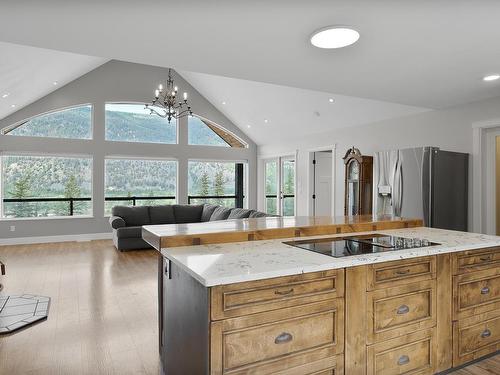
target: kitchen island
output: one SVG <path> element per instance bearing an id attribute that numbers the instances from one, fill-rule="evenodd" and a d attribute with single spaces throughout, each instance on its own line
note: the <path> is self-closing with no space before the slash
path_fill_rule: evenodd
<path id="1" fill-rule="evenodd" d="M 332 219 L 297 218 L 287 221 L 281 218 L 261 219 L 259 223 L 242 220 L 221 224 L 224 228 L 207 227 L 173 228 L 144 227 L 144 237 L 159 249 L 160 349 L 162 369 L 166 374 L 405 374 L 431 374 L 454 367 L 497 351 L 500 347 L 500 238 L 476 234 L 423 228 L 418 220 L 360 217 Z M 341 237 L 354 233 L 358 235 L 377 233 L 412 238 L 424 238 L 440 245 L 335 258 L 282 243 L 308 237 Z M 243 233 L 230 230 L 234 227 L 244 228 Z"/>

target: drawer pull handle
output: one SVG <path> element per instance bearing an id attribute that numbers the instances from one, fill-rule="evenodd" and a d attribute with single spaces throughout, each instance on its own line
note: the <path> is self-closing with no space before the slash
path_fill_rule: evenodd
<path id="1" fill-rule="evenodd" d="M 488 256 L 480 257 L 480 260 L 484 262 L 489 261 L 492 259 L 491 256 L 491 255 Z"/>
<path id="2" fill-rule="evenodd" d="M 398 360 L 397 364 L 401 366 L 401 365 L 405 365 L 409 363 L 410 361 L 410 360 L 409 356 L 405 355 L 402 355 Z"/>
<path id="3" fill-rule="evenodd" d="M 399 270 L 395 272 L 398 275 L 404 275 L 409 273 L 410 271 L 410 269 L 405 269 L 407 270 Z"/>
<path id="4" fill-rule="evenodd" d="M 491 331 L 488 329 L 484 330 L 481 334 L 481 338 L 486 338 L 491 336 Z"/>
<path id="5" fill-rule="evenodd" d="M 291 289 L 283 291 L 275 290 L 274 294 L 279 295 L 283 296 L 288 295 L 294 292 L 294 290 L 292 287 Z"/>
<path id="6" fill-rule="evenodd" d="M 490 291 L 489 287 L 483 287 L 481 290 L 481 294 L 488 294 Z"/>
<path id="7" fill-rule="evenodd" d="M 410 310 L 408 306 L 407 305 L 404 305 L 400 306 L 397 310 L 397 314 L 399 315 L 403 315 L 409 312 Z"/>
<path id="8" fill-rule="evenodd" d="M 283 332 L 285 333 L 282 333 L 275 338 L 275 344 L 281 344 L 289 342 L 293 340 L 293 336 L 289 333 Z"/>

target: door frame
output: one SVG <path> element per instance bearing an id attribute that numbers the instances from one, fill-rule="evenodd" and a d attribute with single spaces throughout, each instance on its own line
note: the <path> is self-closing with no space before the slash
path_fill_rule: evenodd
<path id="1" fill-rule="evenodd" d="M 297 208 L 297 170 L 298 150 L 294 153 L 289 153 L 277 156 L 270 156 L 261 158 L 263 169 L 263 187 L 262 185 L 263 193 L 263 211 L 267 213 L 267 209 L 266 186 L 266 164 L 269 162 L 276 162 L 277 170 L 277 182 L 277 191 L 276 214 L 282 216 L 283 196 L 282 165 L 283 161 L 288 160 L 294 160 L 294 216 L 296 216 Z"/>
<path id="2" fill-rule="evenodd" d="M 331 216 L 335 216 L 336 200 L 336 165 L 337 157 L 336 153 L 337 145 L 333 144 L 334 145 L 325 146 L 311 149 L 307 150 L 308 152 L 307 169 L 307 176 L 308 180 L 307 185 L 307 211 L 309 216 L 313 216 L 314 208 L 314 201 L 313 197 L 314 187 L 314 169 L 313 165 L 314 155 L 315 152 L 327 151 L 331 151 L 332 155 L 332 181 L 331 188 L 332 186 L 331 211 Z"/>
<path id="3" fill-rule="evenodd" d="M 469 221 L 469 228 L 472 228 L 472 231 L 478 233 L 486 233 L 488 228 L 487 221 L 489 218 L 487 207 L 490 205 L 495 206 L 495 189 L 488 189 L 486 185 L 490 182 L 487 174 L 489 173 L 486 153 L 488 149 L 487 145 L 488 137 L 494 136 L 492 131 L 495 127 L 500 129 L 500 118 L 476 122 L 472 123 L 473 137 L 472 170 L 472 187 L 469 202 L 469 212 L 471 212 L 472 222 Z"/>

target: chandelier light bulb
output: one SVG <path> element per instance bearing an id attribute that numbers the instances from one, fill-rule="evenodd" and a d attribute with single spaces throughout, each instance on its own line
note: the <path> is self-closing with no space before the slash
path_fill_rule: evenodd
<path id="1" fill-rule="evenodd" d="M 157 90 L 159 89 L 155 90 L 155 97 L 158 98 L 159 96 L 159 90 Z"/>
<path id="2" fill-rule="evenodd" d="M 163 86 L 161 83 L 158 87 L 160 92 L 161 91 L 163 90 Z"/>
<path id="3" fill-rule="evenodd" d="M 187 100 L 187 92 L 184 92 L 183 95 L 183 99 L 186 100 Z"/>
<path id="4" fill-rule="evenodd" d="M 178 91 L 178 87 L 176 86 L 175 85 L 174 91 L 177 92 Z"/>

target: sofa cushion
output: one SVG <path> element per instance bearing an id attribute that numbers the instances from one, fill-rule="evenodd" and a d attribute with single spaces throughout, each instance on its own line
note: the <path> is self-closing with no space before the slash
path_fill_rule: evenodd
<path id="1" fill-rule="evenodd" d="M 118 228 L 116 231 L 117 238 L 142 238 L 142 226 L 130 226 L 126 227 Z"/>
<path id="2" fill-rule="evenodd" d="M 214 211 L 210 218 L 210 221 L 225 220 L 228 218 L 231 212 L 231 209 L 226 207 L 218 206 Z"/>
<path id="3" fill-rule="evenodd" d="M 203 209 L 203 205 L 173 205 L 175 218 L 176 223 L 191 223 L 200 222 Z"/>
<path id="4" fill-rule="evenodd" d="M 174 209 L 172 205 L 160 205 L 156 206 L 150 206 L 149 209 L 150 220 L 151 224 L 175 224 L 176 222 L 174 214 Z"/>
<path id="5" fill-rule="evenodd" d="M 214 211 L 218 206 L 216 205 L 208 204 L 204 204 L 203 207 L 201 218 L 201 222 L 206 222 L 210 221 L 210 217 L 211 217 Z"/>
<path id="6" fill-rule="evenodd" d="M 149 206 L 114 206 L 112 209 L 112 215 L 121 217 L 125 222 L 127 226 L 135 226 L 150 225 Z"/>
<path id="7" fill-rule="evenodd" d="M 269 215 L 265 213 L 259 211 L 255 211 L 251 213 L 249 217 L 250 218 L 251 218 L 268 217 Z"/>
<path id="8" fill-rule="evenodd" d="M 254 210 L 247 209 L 241 208 L 233 208 L 230 213 L 228 217 L 228 219 L 237 219 L 248 218 L 253 211 L 254 213 Z"/>

